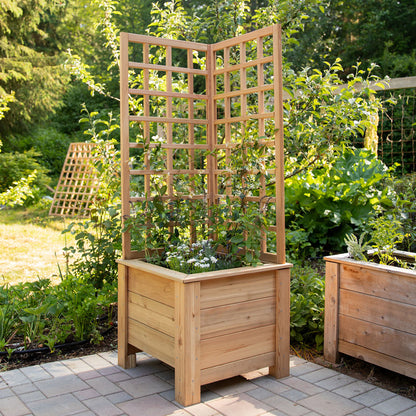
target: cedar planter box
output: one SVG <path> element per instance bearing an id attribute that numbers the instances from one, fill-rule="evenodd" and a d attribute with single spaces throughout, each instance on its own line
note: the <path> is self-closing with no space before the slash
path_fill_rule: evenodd
<path id="1" fill-rule="evenodd" d="M 343 353 L 416 379 L 416 271 L 373 263 L 353 260 L 345 254 L 326 257 L 325 329 L 324 353 L 326 361 L 337 362 L 339 353 Z"/>
<path id="2" fill-rule="evenodd" d="M 135 352 L 144 351 L 175 368 L 175 390 L 176 400 L 184 405 L 200 402 L 200 385 L 213 382 L 265 367 L 270 367 L 270 373 L 277 377 L 289 376 L 289 307 L 290 291 L 289 264 L 269 264 L 188 275 L 138 260 L 119 260 L 119 364 L 125 368 L 135 366 Z"/>

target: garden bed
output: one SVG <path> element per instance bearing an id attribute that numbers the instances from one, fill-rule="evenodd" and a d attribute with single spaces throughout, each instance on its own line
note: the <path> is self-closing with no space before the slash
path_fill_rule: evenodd
<path id="1" fill-rule="evenodd" d="M 144 351 L 175 368 L 175 384 L 177 401 L 187 405 L 199 402 L 201 385 L 227 378 L 265 367 L 271 367 L 271 373 L 278 377 L 289 376 L 289 274 L 290 264 L 266 264 L 255 267 L 246 267 L 187 275 L 138 260 L 119 260 L 119 364 L 125 368 L 135 366 L 135 352 Z"/>
<path id="2" fill-rule="evenodd" d="M 416 271 L 401 268 L 354 260 L 344 254 L 326 258 L 326 294 L 325 317 L 325 343 L 324 348 L 325 358 L 331 362 L 337 362 L 341 352 L 416 379 L 416 326 L 414 318 L 416 311 Z"/>

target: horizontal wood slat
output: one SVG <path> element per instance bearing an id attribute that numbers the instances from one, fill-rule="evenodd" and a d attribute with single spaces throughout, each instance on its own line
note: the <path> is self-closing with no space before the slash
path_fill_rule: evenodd
<path id="1" fill-rule="evenodd" d="M 254 59 L 246 62 L 230 65 L 225 66 L 227 67 L 219 68 L 215 69 L 213 73 L 215 75 L 219 75 L 227 72 L 240 70 L 241 69 L 246 69 L 257 65 L 261 65 L 266 63 L 270 63 L 274 60 L 272 56 L 267 56 L 265 57 Z"/>
<path id="2" fill-rule="evenodd" d="M 214 122 L 215 125 L 234 123 L 241 122 L 245 122 L 250 120 L 269 119 L 273 118 L 274 117 L 274 113 L 270 112 L 266 112 L 268 113 L 258 114 L 245 115 L 243 116 L 229 117 L 221 119 L 216 119 Z"/>
<path id="3" fill-rule="evenodd" d="M 190 48 L 194 50 L 203 51 L 207 51 L 208 45 L 203 43 L 192 42 L 180 40 L 175 40 L 163 38 L 156 38 L 152 36 L 128 33 L 128 41 L 134 43 L 141 43 L 151 45 L 156 45 L 169 46 L 177 48 L 189 49 Z"/>
<path id="4" fill-rule="evenodd" d="M 266 28 L 259 29 L 254 32 L 249 32 L 245 34 L 241 35 L 236 38 L 229 39 L 218 42 L 212 45 L 212 50 L 216 51 L 233 46 L 237 43 L 235 42 L 241 43 L 253 40 L 253 38 L 258 39 L 267 36 L 271 35 L 270 30 L 273 27 L 264 27 Z"/>
<path id="5" fill-rule="evenodd" d="M 155 90 L 133 89 L 129 88 L 129 94 L 138 95 L 160 96 L 165 97 L 173 97 L 185 99 L 190 99 L 207 100 L 207 96 L 202 94 L 192 94 L 180 92 L 168 92 Z"/>
<path id="6" fill-rule="evenodd" d="M 201 309 L 203 309 L 226 305 L 275 296 L 275 271 L 269 271 L 256 274 L 252 276 L 244 277 L 239 276 L 201 282 Z"/>
<path id="7" fill-rule="evenodd" d="M 275 325 L 268 326 L 217 337 L 201 340 L 201 369 L 217 366 L 236 361 L 275 351 Z"/>
<path id="8" fill-rule="evenodd" d="M 353 318 L 341 315 L 339 317 L 339 340 L 345 341 L 365 347 L 377 352 L 393 356 L 397 358 L 411 363 L 416 364 L 416 335 L 411 334 Z"/>
<path id="9" fill-rule="evenodd" d="M 131 318 L 168 335 L 173 337 L 175 333 L 174 314 L 174 308 L 171 307 L 164 304 L 142 296 L 130 291 L 128 294 L 128 299 L 129 303 L 128 308 L 128 313 Z"/>
<path id="10" fill-rule="evenodd" d="M 165 143 L 161 144 L 152 143 L 146 144 L 146 146 L 142 143 L 129 143 L 129 147 L 132 148 L 143 148 L 154 149 L 159 147 L 163 149 L 190 149 L 194 150 L 199 149 L 207 150 L 209 149 L 209 145 L 205 144 L 188 144 L 184 143 L 180 144 L 174 143 L 176 144 L 169 144 Z"/>
<path id="11" fill-rule="evenodd" d="M 346 290 L 340 289 L 339 313 L 348 316 L 365 321 L 371 322 L 409 333 L 416 334 L 416 306 L 404 304 L 397 302 Z M 415 319 L 409 319 L 409 317 L 415 317 Z"/>
<path id="12" fill-rule="evenodd" d="M 211 338 L 211 337 L 223 335 L 274 324 L 275 322 L 275 312 L 276 302 L 274 297 L 270 297 L 257 300 L 206 309 L 201 312 L 201 339 Z"/>
<path id="13" fill-rule="evenodd" d="M 399 373 L 409 377 L 416 378 L 416 365 L 403 361 L 391 356 L 387 355 L 356 345 L 341 340 L 339 343 L 339 351 L 343 353 L 366 361 L 382 367 Z"/>
<path id="14" fill-rule="evenodd" d="M 130 318 L 128 320 L 128 343 L 135 347 L 148 353 L 166 363 L 174 367 L 175 363 L 174 350 L 174 338 L 147 326 Z"/>
<path id="15" fill-rule="evenodd" d="M 169 306 L 174 307 L 174 281 L 155 276 L 148 272 L 130 268 L 129 273 L 128 290 L 138 294 L 162 303 Z"/>
<path id="16" fill-rule="evenodd" d="M 130 121 L 146 122 L 161 123 L 169 123 L 186 124 L 207 125 L 208 121 L 204 119 L 183 118 L 167 117 L 145 116 L 138 116 L 130 115 L 129 118 Z"/>
<path id="17" fill-rule="evenodd" d="M 341 272 L 340 288 L 360 292 L 379 297 L 406 303 L 412 305 L 416 305 L 416 280 L 415 276 L 395 275 L 388 271 L 384 271 L 379 269 L 373 270 L 369 268 L 346 265 L 342 264 L 340 274 Z"/>
<path id="18" fill-rule="evenodd" d="M 270 352 L 256 356 L 228 363 L 218 366 L 208 368 L 201 370 L 201 385 L 214 382 L 218 380 L 229 378 L 256 370 L 274 365 L 275 359 L 275 352 Z"/>

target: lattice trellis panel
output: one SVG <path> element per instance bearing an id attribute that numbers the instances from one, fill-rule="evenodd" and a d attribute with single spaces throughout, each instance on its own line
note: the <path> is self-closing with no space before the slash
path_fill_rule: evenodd
<path id="1" fill-rule="evenodd" d="M 71 143 L 69 147 L 50 210 L 50 215 L 66 217 L 70 217 L 87 218 L 90 213 L 90 206 L 94 199 L 94 196 L 99 185 L 97 173 L 93 163 L 95 156 L 93 151 L 96 147 L 96 143 Z"/>
<path id="2" fill-rule="evenodd" d="M 275 212 L 273 223 L 263 237 L 262 250 L 264 259 L 280 263 L 285 263 L 284 227 L 282 83 L 281 72 L 280 27 L 276 25 L 212 45 L 164 39 L 125 33 L 121 33 L 121 146 L 122 168 L 122 203 L 123 219 L 128 218 L 136 203 L 153 200 L 157 195 L 156 189 L 164 194 L 157 197 L 171 206 L 191 200 L 207 206 L 244 199 L 246 204 L 256 204 L 260 208 Z M 194 218 L 190 225 L 189 236 L 191 240 L 198 239 L 198 231 L 207 220 Z M 130 234 L 125 232 L 123 243 L 123 258 L 128 259 L 137 257 L 131 248 Z"/>

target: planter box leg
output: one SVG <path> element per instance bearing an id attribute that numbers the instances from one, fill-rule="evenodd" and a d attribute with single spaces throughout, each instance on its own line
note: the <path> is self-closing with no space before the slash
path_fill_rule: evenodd
<path id="1" fill-rule="evenodd" d="M 269 374 L 277 378 L 282 378 L 290 375 L 289 362 L 290 364 L 290 282 L 290 269 L 282 269 L 276 271 L 276 353 L 275 364 L 273 367 L 269 367 Z"/>
<path id="2" fill-rule="evenodd" d="M 201 388 L 200 379 L 200 282 L 189 283 L 185 284 L 181 282 L 177 282 L 175 288 L 175 397 L 176 401 L 184 406 L 188 406 L 200 402 L 200 392 Z"/>
<path id="3" fill-rule="evenodd" d="M 136 355 L 128 345 L 128 269 L 126 266 L 119 264 L 118 269 L 118 365 L 126 369 L 129 368 L 134 368 L 136 365 Z"/>
<path id="4" fill-rule="evenodd" d="M 326 268 L 325 293 L 325 311 L 324 334 L 324 358 L 328 361 L 334 363 L 339 362 L 338 341 L 338 324 L 339 292 L 339 279 L 340 267 L 338 263 L 327 262 L 326 261 Z"/>

